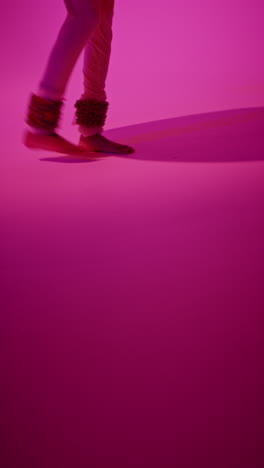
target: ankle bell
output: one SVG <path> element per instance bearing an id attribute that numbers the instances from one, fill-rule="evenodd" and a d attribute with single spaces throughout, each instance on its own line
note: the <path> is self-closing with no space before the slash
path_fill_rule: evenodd
<path id="1" fill-rule="evenodd" d="M 39 129 L 47 130 L 51 130 L 55 129 L 58 125 L 59 120 L 61 112 L 61 108 L 64 100 L 59 100 L 55 101 L 47 99 L 40 97 L 33 93 L 32 92 L 28 108 L 28 113 L 26 119 L 26 123 L 30 126 Z"/>
<path id="2" fill-rule="evenodd" d="M 75 116 L 72 123 L 90 127 L 103 127 L 105 123 L 107 111 L 108 109 L 109 103 L 105 101 L 100 101 L 96 99 L 89 99 L 85 100 L 77 100 L 75 104 L 76 111 Z"/>

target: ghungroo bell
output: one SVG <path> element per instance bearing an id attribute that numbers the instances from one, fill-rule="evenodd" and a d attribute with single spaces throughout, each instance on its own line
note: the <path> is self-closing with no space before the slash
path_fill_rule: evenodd
<path id="1" fill-rule="evenodd" d="M 55 101 L 46 99 L 38 96 L 34 94 L 31 94 L 31 98 L 29 103 L 28 112 L 26 120 L 26 123 L 32 127 L 42 129 L 46 129 L 51 130 L 57 127 L 60 116 L 61 111 L 61 107 L 63 103 L 63 100 L 59 100 Z"/>
<path id="2" fill-rule="evenodd" d="M 74 107 L 77 109 L 75 114 L 74 123 L 85 126 L 89 127 L 98 126 L 104 126 L 106 118 L 107 111 L 109 103 L 105 101 L 100 101 L 96 99 L 89 99 L 85 100 L 77 100 Z"/>

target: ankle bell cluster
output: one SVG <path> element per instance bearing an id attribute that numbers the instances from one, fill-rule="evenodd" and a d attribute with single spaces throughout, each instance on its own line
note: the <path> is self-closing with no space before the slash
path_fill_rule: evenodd
<path id="1" fill-rule="evenodd" d="M 103 127 L 105 123 L 107 111 L 108 109 L 109 103 L 105 101 L 100 101 L 96 99 L 89 99 L 85 100 L 77 100 L 75 104 L 76 111 L 74 121 L 74 123 L 85 126 L 90 127 Z"/>
<path id="2" fill-rule="evenodd" d="M 63 100 L 54 101 L 42 98 L 33 93 L 31 96 L 28 108 L 28 113 L 26 119 L 26 123 L 32 127 L 42 129 L 52 130 L 57 127 L 61 112 L 61 108 L 63 104 Z"/>
<path id="3" fill-rule="evenodd" d="M 53 130 L 57 127 L 61 113 L 61 108 L 63 104 L 63 100 L 52 100 L 43 98 L 33 93 L 32 92 L 28 108 L 28 113 L 26 118 L 26 122 L 28 125 L 37 129 L 49 130 Z M 105 123 L 109 103 L 105 101 L 100 101 L 96 99 L 81 99 L 76 101 L 75 106 L 76 110 L 73 123 L 88 127 L 103 127 Z"/>

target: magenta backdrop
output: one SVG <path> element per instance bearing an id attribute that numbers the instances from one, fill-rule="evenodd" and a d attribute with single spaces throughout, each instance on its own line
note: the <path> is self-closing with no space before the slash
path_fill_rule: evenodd
<path id="1" fill-rule="evenodd" d="M 115 6 L 113 47 L 107 85 L 108 97 L 111 102 L 106 129 L 129 124 L 214 110 L 264 105 L 263 28 L 264 5 L 262 0 L 162 0 L 141 0 L 125 1 L 117 0 Z M 59 0 L 36 1 L 32 0 L 12 0 L 1 8 L 0 28 L 2 39 L 1 59 L 9 79 L 14 80 L 24 77 L 22 84 L 24 90 L 34 88 L 40 78 L 46 59 L 66 12 L 63 1 Z M 73 73 L 68 89 L 68 97 L 71 105 L 82 89 L 81 56 Z"/>

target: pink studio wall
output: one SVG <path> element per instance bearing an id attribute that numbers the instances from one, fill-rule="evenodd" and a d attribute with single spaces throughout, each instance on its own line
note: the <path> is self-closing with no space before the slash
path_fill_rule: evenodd
<path id="1" fill-rule="evenodd" d="M 263 25 L 264 5 L 263 0 L 139 0 L 127 1 L 116 0 L 115 7 L 113 48 L 107 84 L 108 98 L 111 104 L 109 111 L 106 128 L 110 128 L 148 121 L 211 111 L 264 105 Z M 1 55 L 4 65 L 7 88 L 12 87 L 13 92 L 19 91 L 23 107 L 28 91 L 35 87 L 41 76 L 49 52 L 64 18 L 66 11 L 63 0 L 11 0 L 2 7 L 0 23 Z M 82 56 L 81 54 L 68 86 L 67 93 L 70 109 L 66 108 L 66 118 L 65 123 L 71 130 L 72 107 L 73 101 L 82 91 Z"/>

